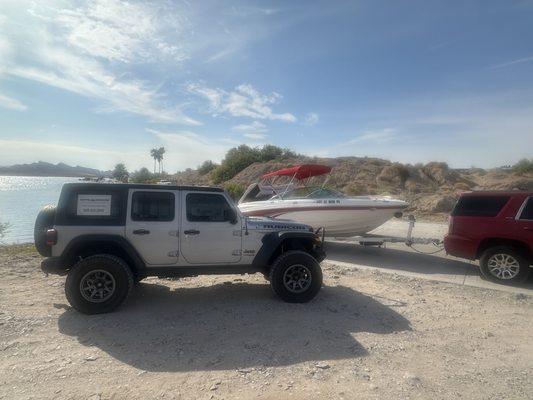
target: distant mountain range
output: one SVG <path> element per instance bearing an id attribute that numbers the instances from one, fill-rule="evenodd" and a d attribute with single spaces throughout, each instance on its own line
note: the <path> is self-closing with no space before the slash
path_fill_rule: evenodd
<path id="1" fill-rule="evenodd" d="M 55 164 L 39 161 L 39 162 L 28 164 L 19 164 L 11 166 L 0 167 L 0 175 L 23 176 L 40 176 L 63 177 L 109 177 L 111 173 L 110 171 L 101 171 L 96 169 L 79 166 L 72 166 L 62 163 Z"/>

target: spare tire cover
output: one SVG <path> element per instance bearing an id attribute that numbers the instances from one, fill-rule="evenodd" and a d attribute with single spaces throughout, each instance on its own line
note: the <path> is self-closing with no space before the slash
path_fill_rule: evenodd
<path id="1" fill-rule="evenodd" d="M 36 219 L 34 230 L 34 238 L 35 246 L 38 252 L 43 256 L 47 257 L 51 256 L 51 247 L 46 244 L 46 231 L 53 227 L 56 211 L 56 207 L 51 205 L 47 205 L 40 211 Z"/>

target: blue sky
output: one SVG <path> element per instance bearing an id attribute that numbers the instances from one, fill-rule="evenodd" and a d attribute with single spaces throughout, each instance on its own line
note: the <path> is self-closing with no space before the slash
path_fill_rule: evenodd
<path id="1" fill-rule="evenodd" d="M 244 143 L 254 146 L 269 143 L 317 156 L 374 156 L 410 163 L 443 160 L 456 167 L 492 167 L 515 162 L 522 157 L 533 157 L 533 1 L 296 1 L 286 2 L 91 1 L 3 1 L 0 5 L 0 165 L 41 160 L 91 166 L 106 169 L 121 161 L 131 169 L 152 165 L 148 150 L 155 145 L 168 148 L 164 168 L 170 172 L 199 165 L 204 159 L 220 160 L 229 147 Z"/>

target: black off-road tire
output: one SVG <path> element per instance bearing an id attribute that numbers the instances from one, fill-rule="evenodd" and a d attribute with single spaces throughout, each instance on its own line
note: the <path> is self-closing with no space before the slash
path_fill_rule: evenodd
<path id="1" fill-rule="evenodd" d="M 47 205 L 40 211 L 36 219 L 34 227 L 34 240 L 35 246 L 37 250 L 42 256 L 47 257 L 51 257 L 51 247 L 46 244 L 46 234 L 47 230 L 52 228 L 54 223 L 56 211 L 56 207 L 51 205 Z"/>
<path id="2" fill-rule="evenodd" d="M 509 284 L 522 282 L 526 280 L 531 270 L 529 262 L 520 252 L 513 248 L 508 246 L 497 246 L 485 250 L 480 260 L 480 270 L 482 275 L 488 280 L 499 283 Z M 495 273 L 494 267 L 491 262 L 497 259 L 498 255 L 501 255 L 511 257 L 510 260 L 515 259 L 518 266 L 518 272 L 514 276 L 507 279 L 499 278 Z"/>
<path id="3" fill-rule="evenodd" d="M 271 287 L 275 294 L 286 302 L 295 303 L 304 303 L 313 299 L 319 291 L 322 285 L 322 271 L 319 263 L 310 255 L 303 251 L 288 251 L 277 258 L 272 265 L 270 272 L 270 279 Z M 302 269 L 309 272 L 310 282 L 303 292 L 296 293 L 290 290 L 285 283 L 286 273 L 298 266 L 304 267 Z"/>
<path id="4" fill-rule="evenodd" d="M 77 262 L 68 274 L 65 285 L 65 292 L 67 299 L 73 308 L 85 314 L 95 314 L 111 312 L 119 306 L 128 296 L 132 289 L 134 282 L 133 275 L 127 264 L 120 258 L 115 256 L 104 254 L 98 254 L 83 259 Z M 99 271 L 103 271 L 107 274 L 111 275 L 114 281 L 114 290 L 105 301 L 95 302 L 87 300 L 82 293 L 80 285 L 82 280 L 93 271 Z"/>

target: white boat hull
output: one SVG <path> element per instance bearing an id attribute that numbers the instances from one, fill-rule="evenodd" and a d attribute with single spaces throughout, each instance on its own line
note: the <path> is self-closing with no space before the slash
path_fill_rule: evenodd
<path id="1" fill-rule="evenodd" d="M 243 215 L 254 216 L 261 216 L 292 220 L 309 225 L 316 229 L 320 227 L 324 227 L 326 236 L 335 237 L 341 237 L 361 235 L 369 232 L 378 227 L 408 206 L 406 202 L 398 200 L 385 200 L 381 201 L 371 200 L 362 201 L 346 199 L 341 201 L 335 200 L 325 200 L 319 201 L 293 201 L 289 200 L 281 201 L 263 201 L 238 204 Z"/>

